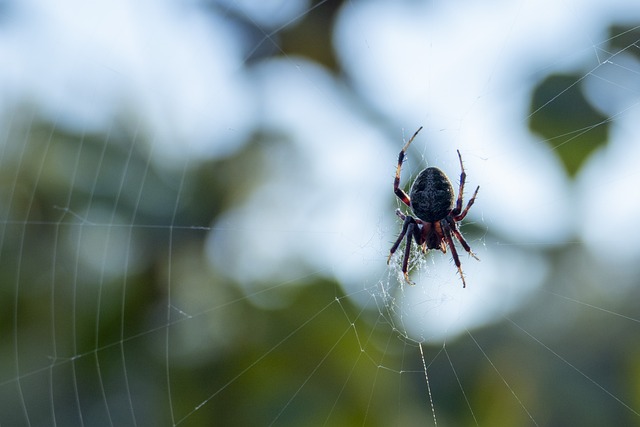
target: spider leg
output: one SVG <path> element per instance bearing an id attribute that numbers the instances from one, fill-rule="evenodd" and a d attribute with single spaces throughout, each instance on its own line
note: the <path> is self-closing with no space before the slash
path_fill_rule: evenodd
<path id="1" fill-rule="evenodd" d="M 404 215 L 400 210 L 396 210 L 396 214 L 404 221 L 403 226 L 401 232 L 399 236 L 392 246 L 387 260 L 387 264 L 389 264 L 391 258 L 398 248 L 403 239 L 407 233 L 409 226 L 413 221 L 413 217 Z"/>
<path id="2" fill-rule="evenodd" d="M 451 229 L 448 223 L 441 221 L 442 229 L 444 236 L 444 238 L 449 247 L 451 251 L 452 257 L 460 275 L 463 284 L 463 288 L 466 288 L 466 284 L 463 272 L 461 267 L 461 263 L 456 249 L 451 235 Z"/>
<path id="3" fill-rule="evenodd" d="M 456 209 L 453 210 L 451 214 L 454 220 L 456 221 L 460 221 L 465 218 L 469 210 L 474 203 L 479 190 L 479 186 L 478 186 L 475 191 L 472 197 L 468 202 L 464 210 L 460 213 L 455 213 Z"/>
<path id="4" fill-rule="evenodd" d="M 416 243 L 420 246 L 423 253 L 426 253 L 427 251 L 426 237 L 430 229 L 430 223 L 425 223 L 424 221 L 412 217 L 413 221 L 416 223 L 416 227 L 414 229 L 414 238 Z M 398 217 L 404 221 L 407 217 L 400 209 L 396 209 L 395 213 Z"/>
<path id="5" fill-rule="evenodd" d="M 405 145 L 400 152 L 398 156 L 398 160 L 394 182 L 394 187 L 393 185 L 395 195 L 404 203 L 408 206 L 410 206 L 410 199 L 408 195 L 400 187 L 400 183 L 401 169 L 406 153 L 406 151 L 410 145 L 422 128 L 421 126 L 409 140 Z"/>
<path id="6" fill-rule="evenodd" d="M 451 229 L 452 232 L 455 237 L 460 243 L 463 247 L 467 253 L 477 260 L 480 261 L 480 260 L 472 250 L 470 246 L 458 229 L 457 226 L 452 226 Z"/>
<path id="7" fill-rule="evenodd" d="M 413 238 L 418 246 L 419 246 L 423 253 L 427 252 L 425 233 L 426 223 L 419 219 L 414 219 L 415 222 L 415 226 L 413 230 L 414 233 Z"/>
<path id="8" fill-rule="evenodd" d="M 459 215 L 462 210 L 463 198 L 464 187 L 466 179 L 466 172 L 465 172 L 460 152 L 457 149 L 457 152 L 459 159 L 461 170 L 459 185 L 458 195 L 455 208 L 453 209 L 452 214 L 454 216 Z"/>
<path id="9" fill-rule="evenodd" d="M 409 215 L 405 215 L 398 209 L 396 211 L 396 215 L 403 219 L 403 226 L 400 234 L 392 246 L 386 263 L 389 264 L 391 258 L 397 250 L 403 239 L 406 239 L 405 247 L 402 264 L 402 271 L 405 279 L 408 283 L 413 285 L 408 275 L 408 265 L 410 257 L 410 253 L 413 240 L 415 239 L 416 243 L 422 245 L 422 230 L 416 219 Z"/>
<path id="10" fill-rule="evenodd" d="M 419 244 L 423 253 L 426 254 L 428 250 L 428 243 L 427 241 L 432 229 L 432 223 L 421 221 L 422 226 L 420 232 L 416 236 L 416 240 Z"/>
<path id="11" fill-rule="evenodd" d="M 405 251 L 402 264 L 402 271 L 406 282 L 412 285 L 415 284 L 409 279 L 408 272 L 408 263 L 409 261 L 412 242 L 412 238 L 414 237 L 414 230 L 416 226 L 415 222 L 411 222 L 408 227 L 405 247 Z"/>

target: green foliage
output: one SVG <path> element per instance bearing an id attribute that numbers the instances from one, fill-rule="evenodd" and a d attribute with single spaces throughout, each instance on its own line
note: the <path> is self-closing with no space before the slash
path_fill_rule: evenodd
<path id="1" fill-rule="evenodd" d="M 580 168 L 593 152 L 606 144 L 609 126 L 606 116 L 597 111 L 588 101 L 585 97 L 582 88 L 582 79 L 579 75 L 555 74 L 547 77 L 536 86 L 532 95 L 529 120 L 530 129 L 542 137 L 546 142 L 560 158 L 568 174 L 572 177 L 576 175 Z"/>
<path id="2" fill-rule="evenodd" d="M 624 51 L 634 56 L 640 60 L 640 49 L 637 48 L 640 40 L 640 27 L 636 26 L 623 25 L 619 24 L 615 24 L 609 27 L 609 52 L 619 52 Z"/>

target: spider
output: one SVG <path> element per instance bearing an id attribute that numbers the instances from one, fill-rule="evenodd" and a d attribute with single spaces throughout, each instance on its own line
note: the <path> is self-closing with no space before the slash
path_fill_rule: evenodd
<path id="1" fill-rule="evenodd" d="M 401 168 L 408 148 L 422 128 L 421 126 L 403 147 L 399 154 L 393 188 L 396 196 L 409 207 L 415 216 L 402 213 L 401 209 L 396 209 L 396 215 L 404 222 L 399 236 L 392 246 L 388 257 L 387 265 L 406 235 L 406 241 L 402 266 L 402 270 L 405 280 L 412 285 L 408 275 L 408 263 L 413 239 L 419 245 L 424 253 L 429 249 L 439 249 L 445 254 L 449 246 L 455 264 L 462 280 L 463 289 L 466 285 L 458 254 L 454 244 L 453 235 L 458 241 L 468 254 L 478 260 L 459 230 L 457 223 L 464 219 L 474 202 L 479 189 L 479 185 L 463 210 L 463 193 L 466 175 L 460 153 L 457 149 L 461 170 L 458 196 L 454 204 L 454 193 L 452 184 L 443 171 L 435 167 L 429 167 L 421 171 L 412 184 L 409 195 L 404 192 L 400 187 Z"/>

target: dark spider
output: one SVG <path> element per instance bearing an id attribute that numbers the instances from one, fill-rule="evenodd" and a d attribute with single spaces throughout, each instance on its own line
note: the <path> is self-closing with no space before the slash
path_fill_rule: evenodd
<path id="1" fill-rule="evenodd" d="M 414 134 L 399 153 L 394 185 L 394 193 L 403 203 L 410 207 L 415 217 L 403 214 L 400 209 L 396 209 L 396 215 L 403 220 L 403 226 L 399 236 L 391 248 L 387 264 L 406 235 L 406 241 L 402 269 L 406 281 L 411 284 L 408 275 L 408 265 L 411 247 L 413 239 L 419 245 L 424 253 L 429 249 L 438 249 L 445 253 L 448 245 L 461 278 L 464 288 L 466 285 L 459 258 L 452 236 L 456 238 L 469 254 L 478 260 L 459 230 L 457 223 L 464 219 L 474 202 L 478 192 L 479 186 L 475 190 L 474 194 L 463 210 L 463 193 L 466 176 L 460 153 L 457 149 L 461 170 L 458 196 L 454 207 L 454 191 L 450 181 L 443 171 L 435 167 L 429 167 L 421 171 L 411 186 L 410 195 L 408 195 L 399 187 L 402 164 L 404 160 L 406 151 L 422 128 L 421 126 Z"/>

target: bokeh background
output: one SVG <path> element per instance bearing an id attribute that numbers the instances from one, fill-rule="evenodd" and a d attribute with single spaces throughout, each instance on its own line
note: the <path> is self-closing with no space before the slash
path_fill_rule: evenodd
<path id="1" fill-rule="evenodd" d="M 499 1 L 207 1 L 5 0 L 0 2 L 0 420 L 2 426 L 169 426 L 254 425 L 293 426 L 488 425 L 493 426 L 640 425 L 640 221 L 639 173 L 640 7 L 633 0 Z M 413 287 L 399 280 L 399 258 L 385 259 L 402 225 L 393 212 L 403 207 L 391 192 L 398 152 L 419 126 L 425 126 L 409 150 L 402 177 L 405 187 L 425 165 L 441 167 L 457 187 L 460 172 L 456 150 L 460 150 L 467 173 L 467 198 L 478 184 L 481 191 L 461 229 L 482 262 L 460 251 L 468 287 L 464 289 L 449 254 L 412 255 Z"/>

